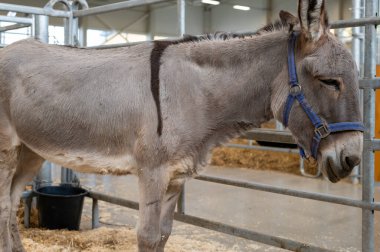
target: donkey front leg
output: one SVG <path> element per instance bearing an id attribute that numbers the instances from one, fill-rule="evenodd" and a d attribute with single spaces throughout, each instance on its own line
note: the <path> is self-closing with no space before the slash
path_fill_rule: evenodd
<path id="1" fill-rule="evenodd" d="M 175 179 L 171 180 L 164 197 L 163 202 L 160 220 L 161 235 L 161 239 L 158 247 L 157 252 L 163 252 L 166 243 L 171 233 L 172 229 L 174 214 L 175 209 L 176 205 L 186 179 Z"/>
<path id="2" fill-rule="evenodd" d="M 160 228 L 160 218 L 162 202 L 168 183 L 168 176 L 165 167 L 141 170 L 139 177 L 139 222 L 137 232 L 138 248 L 139 252 L 155 252 L 161 239 Z"/>
<path id="3" fill-rule="evenodd" d="M 0 152 L 0 250 L 5 252 L 12 251 L 12 245 L 10 233 L 10 228 L 11 202 L 10 194 L 11 188 L 12 179 L 16 170 L 18 152 L 18 148 L 15 148 L 11 150 L 4 150 Z"/>

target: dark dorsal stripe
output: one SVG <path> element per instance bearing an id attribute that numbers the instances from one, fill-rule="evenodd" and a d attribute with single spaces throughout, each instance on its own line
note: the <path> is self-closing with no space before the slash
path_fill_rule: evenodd
<path id="1" fill-rule="evenodd" d="M 160 62 L 163 51 L 170 45 L 174 43 L 171 41 L 155 41 L 154 44 L 151 54 L 150 60 L 151 70 L 151 90 L 156 106 L 158 118 L 158 122 L 157 131 L 158 135 L 161 135 L 163 126 L 162 125 L 162 115 L 159 95 L 160 81 L 159 77 L 160 67 L 161 62 Z"/>
<path id="2" fill-rule="evenodd" d="M 181 43 L 193 41 L 195 37 L 194 36 L 190 36 L 183 39 L 171 41 L 154 41 L 154 43 L 150 58 L 151 72 L 151 90 L 156 106 L 158 118 L 157 132 L 160 137 L 162 134 L 163 125 L 162 118 L 162 114 L 160 102 L 160 95 L 159 91 L 160 87 L 160 77 L 159 79 L 160 72 L 161 58 L 163 53 L 168 46 Z"/>

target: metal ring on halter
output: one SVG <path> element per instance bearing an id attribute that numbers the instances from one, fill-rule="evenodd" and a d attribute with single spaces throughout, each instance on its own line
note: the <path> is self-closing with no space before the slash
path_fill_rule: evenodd
<path id="1" fill-rule="evenodd" d="M 295 96 L 301 93 L 302 89 L 300 85 L 298 84 L 294 85 L 291 86 L 289 91 L 290 95 Z"/>
<path id="2" fill-rule="evenodd" d="M 329 129 L 327 125 L 324 124 L 320 126 L 316 128 L 315 127 L 315 132 L 321 139 L 325 138 L 330 135 L 331 131 Z"/>

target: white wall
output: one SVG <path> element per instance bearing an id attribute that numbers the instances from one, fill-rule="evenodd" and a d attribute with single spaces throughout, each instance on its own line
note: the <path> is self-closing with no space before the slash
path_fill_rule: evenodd
<path id="1" fill-rule="evenodd" d="M 212 8 L 210 13 L 211 17 L 211 32 L 220 31 L 244 32 L 249 31 L 253 31 L 261 27 L 267 23 L 267 0 L 258 0 L 254 1 L 246 0 L 241 0 L 239 1 L 230 1 L 225 4 L 223 4 L 213 7 Z M 236 10 L 232 8 L 234 3 L 241 5 L 250 6 L 252 10 L 246 11 Z"/>
<path id="2" fill-rule="evenodd" d="M 131 9 L 132 10 L 123 10 L 114 12 L 106 13 L 95 16 L 85 17 L 86 27 L 93 29 L 106 30 L 110 30 L 110 26 L 114 30 L 121 30 L 126 27 L 128 27 L 127 31 L 131 33 L 147 33 L 147 26 L 148 18 L 140 19 L 149 12 L 143 11 Z M 135 21 L 140 20 L 137 22 Z"/>
<path id="3" fill-rule="evenodd" d="M 172 37 L 178 36 L 177 5 L 171 5 L 173 6 L 154 8 L 151 10 L 150 25 L 150 29 L 153 36 L 156 35 Z M 203 6 L 193 6 L 189 4 L 186 4 L 186 10 L 185 17 L 186 15 L 185 32 L 187 34 L 203 34 Z"/>

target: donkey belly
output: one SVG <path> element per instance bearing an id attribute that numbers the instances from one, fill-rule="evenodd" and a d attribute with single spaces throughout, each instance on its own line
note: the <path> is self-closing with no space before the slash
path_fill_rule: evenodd
<path id="1" fill-rule="evenodd" d="M 95 173 L 105 175 L 107 174 L 116 175 L 137 174 L 137 165 L 135 160 L 132 155 L 128 154 L 120 155 L 105 155 L 102 153 L 90 153 L 83 151 L 73 151 L 71 150 L 60 153 L 45 151 L 34 149 L 35 152 L 47 160 L 60 165 L 66 167 L 73 169 L 79 172 L 88 173 Z"/>

